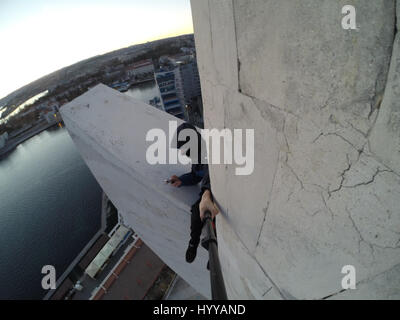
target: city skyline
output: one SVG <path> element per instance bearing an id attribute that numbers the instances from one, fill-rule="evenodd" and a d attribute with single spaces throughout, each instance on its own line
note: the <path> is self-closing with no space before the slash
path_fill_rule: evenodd
<path id="1" fill-rule="evenodd" d="M 28 2 L 24 1 L 2 1 L 0 5 L 0 36 L 3 49 L 0 54 L 0 66 L 2 73 L 0 80 L 0 99 L 27 84 L 57 70 L 88 58 L 132 45 L 193 32 L 190 4 L 189 0 L 176 0 L 168 2 L 157 0 L 146 3 L 135 0 L 95 1 L 91 0 L 51 2 L 47 0 L 37 0 Z"/>

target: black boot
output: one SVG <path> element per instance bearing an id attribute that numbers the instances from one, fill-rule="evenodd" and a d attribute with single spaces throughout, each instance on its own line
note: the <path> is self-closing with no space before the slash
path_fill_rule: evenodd
<path id="1" fill-rule="evenodd" d="M 195 259 L 197 253 L 197 249 L 198 245 L 191 244 L 193 243 L 191 242 L 190 241 L 186 252 L 186 260 L 188 263 L 192 263 Z"/>

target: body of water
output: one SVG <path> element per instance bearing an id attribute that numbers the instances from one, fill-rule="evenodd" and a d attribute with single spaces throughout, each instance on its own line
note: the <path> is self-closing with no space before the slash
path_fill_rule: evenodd
<path id="1" fill-rule="evenodd" d="M 53 265 L 56 269 L 58 279 L 101 226 L 101 198 L 102 190 L 79 154 L 66 129 L 55 129 L 45 131 L 21 144 L 7 156 L 0 160 L 0 299 L 42 299 L 46 292 L 41 287 L 42 274 L 41 270 L 44 265 Z M 147 103 L 156 96 L 161 97 L 158 88 L 154 81 L 137 85 L 124 93 Z"/>
<path id="2" fill-rule="evenodd" d="M 42 274 L 41 270 L 44 265 L 53 265 L 59 277 L 101 226 L 101 198 L 102 190 L 77 151 L 66 129 L 55 129 L 45 131 L 18 146 L 14 151 L 0 160 L 0 299 L 41 299 L 46 293 L 41 287 Z"/>
<path id="3" fill-rule="evenodd" d="M 125 94 L 149 104 L 149 100 L 153 99 L 156 96 L 160 98 L 160 93 L 157 85 L 154 81 L 150 81 L 135 86 L 129 89 Z"/>

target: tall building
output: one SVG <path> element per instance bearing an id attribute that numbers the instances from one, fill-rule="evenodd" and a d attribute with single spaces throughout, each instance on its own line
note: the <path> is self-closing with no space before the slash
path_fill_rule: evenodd
<path id="1" fill-rule="evenodd" d="M 173 115 L 179 118 L 184 119 L 184 112 L 182 104 L 178 95 L 175 81 L 176 75 L 175 70 L 170 70 L 166 71 L 155 72 L 155 78 L 160 91 L 162 106 L 164 110 Z"/>
<path id="2" fill-rule="evenodd" d="M 194 104 L 197 105 L 196 102 L 201 95 L 201 89 L 199 75 L 196 61 L 192 55 L 180 55 L 160 57 L 160 62 L 168 71 L 164 70 L 156 73 L 155 77 L 160 90 L 164 110 L 182 119 L 188 120 L 187 110 L 185 106 Z"/>
<path id="3" fill-rule="evenodd" d="M 176 79 L 176 87 L 177 93 L 183 105 L 191 104 L 193 98 L 201 97 L 201 89 L 199 75 L 196 60 L 194 59 L 189 62 L 184 64 L 178 64 L 174 70 Z"/>

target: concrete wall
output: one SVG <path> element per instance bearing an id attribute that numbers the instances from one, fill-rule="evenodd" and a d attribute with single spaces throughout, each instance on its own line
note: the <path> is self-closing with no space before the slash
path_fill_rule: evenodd
<path id="1" fill-rule="evenodd" d="M 251 299 L 400 298 L 400 87 L 400 57 L 399 38 L 396 34 L 396 2 L 392 0 L 355 0 L 351 3 L 356 7 L 357 30 L 345 30 L 341 28 L 342 8 L 347 2 L 336 0 L 204 0 L 191 2 L 206 128 L 255 128 L 255 170 L 251 176 L 236 176 L 232 165 L 211 165 L 212 190 L 223 212 L 217 219 L 219 250 L 229 297 Z M 342 292 L 343 265 L 354 265 L 356 269 L 357 289 Z"/>

